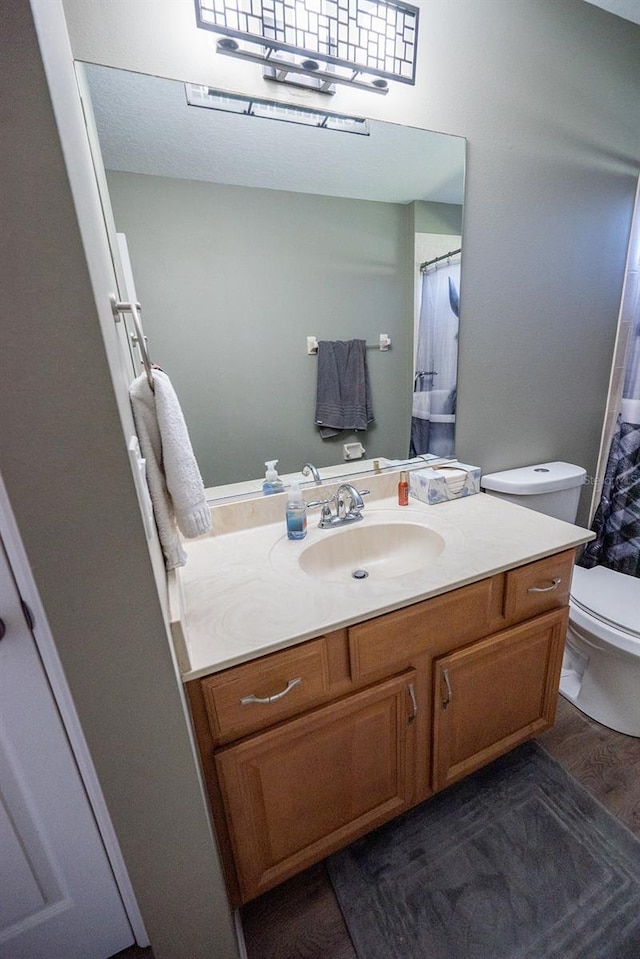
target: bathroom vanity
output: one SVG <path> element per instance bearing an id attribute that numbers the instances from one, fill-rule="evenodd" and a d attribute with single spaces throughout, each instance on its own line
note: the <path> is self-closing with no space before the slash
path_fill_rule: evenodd
<path id="1" fill-rule="evenodd" d="M 310 543 L 283 542 L 284 523 L 260 525 L 202 539 L 190 545 L 190 560 L 178 577 L 182 595 L 184 679 L 204 775 L 224 861 L 230 897 L 235 904 L 244 903 L 476 769 L 553 724 L 567 619 L 574 548 L 591 537 L 590 532 L 480 494 L 432 508 L 414 502 L 405 510 L 383 498 L 369 503 L 359 527 L 380 525 L 383 537 L 394 524 L 422 525 L 443 540 L 444 548 L 425 565 L 398 576 L 382 574 L 362 582 L 335 577 L 330 567 L 313 576 L 304 571 L 302 551 L 337 533 L 317 530 L 310 516 Z"/>

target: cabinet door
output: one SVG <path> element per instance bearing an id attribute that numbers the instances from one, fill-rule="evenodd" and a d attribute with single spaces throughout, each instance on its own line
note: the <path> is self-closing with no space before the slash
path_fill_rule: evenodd
<path id="1" fill-rule="evenodd" d="M 243 902 L 249 900 L 404 810 L 411 804 L 413 790 L 415 694 L 413 685 L 416 671 L 409 671 L 217 752 L 216 763 Z"/>
<path id="2" fill-rule="evenodd" d="M 554 720 L 568 611 L 563 609 L 544 615 L 435 660 L 433 790 L 440 789 L 476 770 L 526 739 L 551 726 Z"/>

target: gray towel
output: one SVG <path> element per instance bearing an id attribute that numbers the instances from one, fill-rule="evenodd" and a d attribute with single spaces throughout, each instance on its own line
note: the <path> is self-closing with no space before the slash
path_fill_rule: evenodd
<path id="1" fill-rule="evenodd" d="M 348 341 L 319 341 L 318 346 L 316 420 L 322 439 L 336 435 L 343 430 L 366 430 L 369 423 L 374 419 L 372 408 L 366 356 L 366 341 L 356 339 Z"/>

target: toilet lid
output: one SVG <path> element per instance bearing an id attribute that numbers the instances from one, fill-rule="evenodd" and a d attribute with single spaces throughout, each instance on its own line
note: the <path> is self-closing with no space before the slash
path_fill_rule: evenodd
<path id="1" fill-rule="evenodd" d="M 605 567 L 597 566 L 590 569 L 576 566 L 573 573 L 571 596 L 574 603 L 592 616 L 636 637 L 640 637 L 640 579 L 614 571 Z"/>

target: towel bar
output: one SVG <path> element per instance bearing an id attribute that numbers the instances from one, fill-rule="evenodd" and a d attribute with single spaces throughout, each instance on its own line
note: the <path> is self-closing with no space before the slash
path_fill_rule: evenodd
<path id="1" fill-rule="evenodd" d="M 379 335 L 378 344 L 367 344 L 367 349 L 378 349 L 381 351 L 388 351 L 391 346 L 391 339 L 388 334 L 384 333 Z M 315 355 L 318 351 L 318 339 L 314 336 L 307 336 L 307 355 Z"/>
<path id="2" fill-rule="evenodd" d="M 154 391 L 154 383 L 152 371 L 152 365 L 149 356 L 146 343 L 146 337 L 143 330 L 140 316 L 141 308 L 140 303 L 126 302 L 118 301 L 112 293 L 110 296 L 112 311 L 117 322 L 120 322 L 120 313 L 130 313 L 134 326 L 135 332 L 130 334 L 131 342 L 139 349 L 143 366 L 150 389 Z"/>

